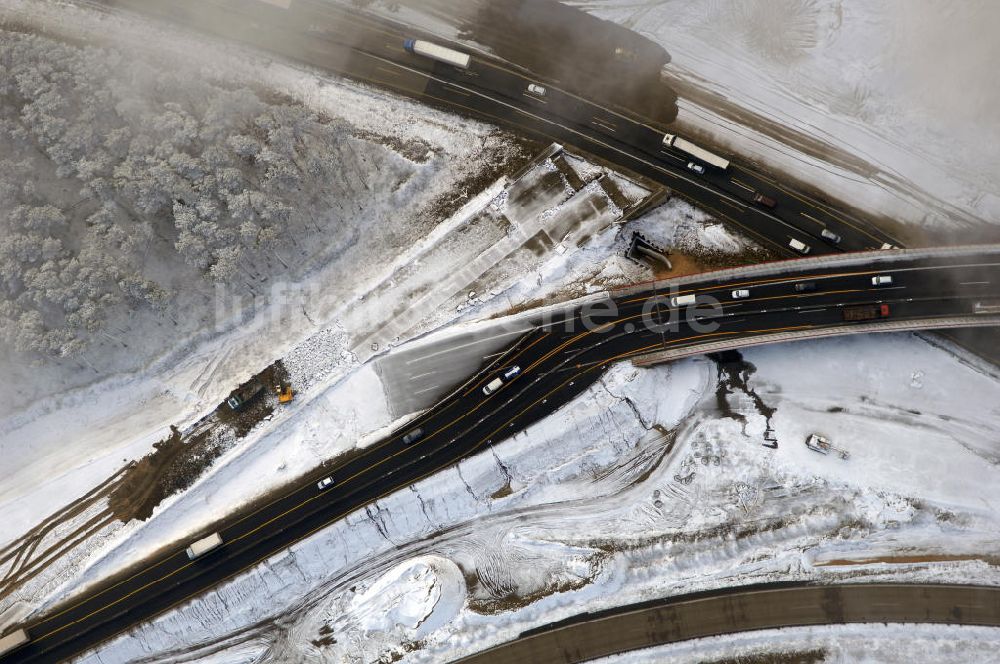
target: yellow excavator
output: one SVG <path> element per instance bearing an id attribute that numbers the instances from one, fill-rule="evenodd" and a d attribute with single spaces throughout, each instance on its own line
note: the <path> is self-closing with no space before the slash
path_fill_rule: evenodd
<path id="1" fill-rule="evenodd" d="M 286 404 L 292 401 L 294 397 L 294 392 L 288 383 L 282 383 L 275 386 L 275 390 L 278 396 L 278 402 L 281 404 Z"/>

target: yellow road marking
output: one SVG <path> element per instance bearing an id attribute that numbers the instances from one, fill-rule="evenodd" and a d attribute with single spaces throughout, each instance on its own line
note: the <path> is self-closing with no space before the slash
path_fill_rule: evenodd
<path id="1" fill-rule="evenodd" d="M 492 436 L 570 382 L 599 366 L 605 366 L 612 362 L 656 348 L 713 336 L 737 334 L 751 334 L 765 332 L 776 332 L 814 327 L 810 325 L 803 325 L 765 330 L 731 331 L 709 333 L 663 343 L 659 343 L 615 356 L 576 374 L 525 408 L 471 448 L 469 454 L 475 451 Z M 66 624 L 34 639 L 36 643 L 52 636 L 72 625 L 77 624 L 121 602 L 137 593 L 165 580 L 194 565 L 196 561 L 192 561 L 148 583 L 116 600 L 94 610 L 83 617 Z M 229 540 L 226 544 L 234 543 L 256 532 L 265 526 L 326 494 L 317 493 L 313 496 L 241 536 Z M 363 507 L 355 506 L 302 535 L 283 548 L 286 549 Z M 213 585 L 219 585 L 253 567 L 275 554 L 271 552 L 221 579 Z M 403 452 L 404 449 L 341 481 L 340 484 L 345 484 Z M 160 615 L 204 592 L 200 590 L 186 596 L 166 607 L 155 615 Z M 451 466 L 452 462 L 448 464 L 432 470 L 410 481 L 406 485 L 412 485 L 431 475 Z M 382 493 L 366 504 L 371 504 L 403 488 L 397 487 Z M 112 638 L 131 628 L 129 625 L 110 637 Z"/>
<path id="2" fill-rule="evenodd" d="M 508 363 L 513 362 L 524 353 L 536 344 L 540 342 L 544 337 L 550 334 L 550 332 L 543 330 L 540 337 L 519 351 L 505 362 Z M 492 371 L 478 381 L 467 391 L 462 394 L 466 396 L 474 391 L 487 380 L 488 376 L 493 374 Z"/>
<path id="3" fill-rule="evenodd" d="M 818 280 L 851 276 L 857 276 L 877 274 L 879 270 L 858 271 L 813 275 L 803 275 L 797 278 L 789 275 L 765 279 L 729 283 L 723 286 L 713 286 L 676 291 L 677 294 L 699 293 L 709 291 L 718 290 L 719 288 L 730 289 L 741 286 L 760 286 L 785 281 L 795 281 Z M 623 304 L 642 301 L 649 297 L 639 297 L 623 301 Z M 842 291 L 827 291 L 827 293 L 836 293 Z"/>

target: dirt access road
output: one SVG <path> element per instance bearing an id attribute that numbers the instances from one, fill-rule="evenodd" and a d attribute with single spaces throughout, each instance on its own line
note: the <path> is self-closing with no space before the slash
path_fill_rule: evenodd
<path id="1" fill-rule="evenodd" d="M 461 664 L 520 664 L 524 662 L 582 662 L 619 653 L 697 638 L 746 631 L 780 627 L 854 623 L 931 623 L 1000 626 L 1000 588 L 951 585 L 858 584 L 825 586 L 788 585 L 735 589 L 627 606 L 595 614 L 585 614 L 524 633 L 518 639 L 460 660 Z"/>

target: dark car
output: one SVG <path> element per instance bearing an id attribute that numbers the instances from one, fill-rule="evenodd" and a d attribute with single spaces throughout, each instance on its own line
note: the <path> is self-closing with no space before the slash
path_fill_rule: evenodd
<path id="1" fill-rule="evenodd" d="M 515 365 L 502 372 L 502 377 L 505 382 L 510 380 L 519 374 L 521 370 L 519 366 Z"/>
<path id="2" fill-rule="evenodd" d="M 800 282 L 795 284 L 794 291 L 799 293 L 808 292 L 812 292 L 817 290 L 817 286 L 816 282 Z"/>
<path id="3" fill-rule="evenodd" d="M 839 244 L 842 240 L 841 236 L 828 229 L 823 229 L 821 232 L 821 237 L 825 240 L 833 244 Z"/>
<path id="4" fill-rule="evenodd" d="M 403 436 L 402 441 L 404 445 L 409 445 L 415 442 L 423 437 L 424 433 L 422 429 L 418 427 L 410 431 Z"/>
<path id="5" fill-rule="evenodd" d="M 774 208 L 777 204 L 776 200 L 759 192 L 754 194 L 752 201 L 764 207 L 770 208 Z"/>

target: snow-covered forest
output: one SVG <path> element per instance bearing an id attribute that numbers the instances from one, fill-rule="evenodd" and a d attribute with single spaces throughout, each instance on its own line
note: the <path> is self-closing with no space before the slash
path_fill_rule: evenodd
<path id="1" fill-rule="evenodd" d="M 163 312 L 174 296 L 178 274 L 192 273 L 253 292 L 270 274 L 288 267 L 276 250 L 308 232 L 324 231 L 337 238 L 336 214 L 355 190 L 370 187 L 357 168 L 344 168 L 359 158 L 346 136 L 350 126 L 321 116 L 290 100 L 176 67 L 168 68 L 110 47 L 66 43 L 35 35 L 3 31 L 0 44 L 0 186 L 0 335 L 18 350 L 60 357 L 74 356 L 103 334 L 109 316 L 143 307 Z"/>

